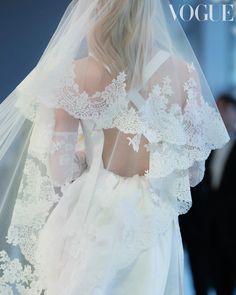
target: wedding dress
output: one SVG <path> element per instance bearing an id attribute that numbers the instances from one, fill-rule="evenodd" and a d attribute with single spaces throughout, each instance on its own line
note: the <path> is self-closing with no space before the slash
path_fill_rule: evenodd
<path id="1" fill-rule="evenodd" d="M 183 294 L 183 261 L 182 244 L 179 229 L 175 195 L 168 195 L 165 191 L 158 193 L 154 190 L 167 189 L 171 181 L 166 185 L 158 180 L 150 182 L 146 175 L 121 176 L 104 168 L 101 158 L 104 136 L 100 126 L 95 132 L 94 138 L 91 142 L 91 136 L 95 122 L 87 119 L 80 120 L 85 140 L 89 142 L 85 145 L 87 163 L 96 162 L 100 163 L 99 170 L 95 172 L 93 168 L 89 170 L 85 169 L 77 179 L 67 187 L 62 198 L 48 220 L 39 238 L 39 247 L 38 260 L 43 266 L 48 287 L 47 294 L 172 294 Z M 56 167 L 56 172 L 52 173 L 55 183 L 62 181 L 64 175 L 58 175 L 58 171 L 68 171 L 69 161 L 61 161 L 60 158 L 72 159 L 73 147 L 65 149 L 64 144 L 73 143 L 73 135 L 64 133 L 54 137 L 56 149 L 54 162 L 63 162 L 63 169 Z M 87 193 L 81 193 L 86 182 L 95 187 L 88 214 L 83 225 L 81 219 L 87 207 Z M 113 83 L 122 83 L 124 79 L 122 75 Z M 93 160 L 88 151 L 96 149 Z M 76 115 L 82 108 L 71 110 Z M 115 95 L 111 90 L 104 97 Z M 81 161 L 79 167 L 85 167 L 85 163 Z M 158 58 L 162 58 L 164 52 L 160 52 Z M 93 176 L 94 172 L 98 175 L 97 179 Z M 161 174 L 161 166 L 157 168 Z M 103 121 L 103 113 L 100 120 Z M 185 188 L 187 194 L 189 188 Z M 112 111 L 108 115 L 112 116 Z M 81 160 L 85 159 L 81 155 Z M 129 167 L 125 167 L 126 172 Z M 63 103 L 66 109 L 67 105 Z"/>
<path id="2" fill-rule="evenodd" d="M 88 49 L 87 34 L 95 28 L 107 13 L 111 14 L 117 6 L 117 0 L 103 1 L 72 1 L 48 47 L 37 66 L 6 100 L 1 106 L 0 114 L 3 124 L 0 130 L 2 137 L 0 155 L 2 166 L 14 143 L 18 143 L 13 170 L 7 173 L 1 195 L 1 231 L 6 233 L 6 243 L 0 243 L 0 294 L 91 295 L 183 295 L 183 249 L 178 220 L 178 216 L 187 212 L 191 206 L 191 196 L 190 187 L 198 184 L 204 176 L 204 164 L 212 149 L 219 148 L 229 141 L 229 136 L 197 61 L 178 23 L 168 18 L 172 14 L 167 12 L 166 2 L 153 0 L 144 8 L 155 15 L 150 23 L 154 35 L 146 49 L 147 55 L 143 65 L 143 83 L 135 83 L 140 69 L 138 61 L 142 60 L 144 43 L 140 42 L 135 56 L 132 76 L 128 68 L 115 72 L 118 61 L 107 64 L 103 60 L 112 53 L 108 51 L 104 57 L 99 50 L 94 53 Z M 177 40 L 173 36 L 173 26 L 177 26 L 179 34 Z M 147 18 L 144 12 L 140 21 L 141 29 Z"/>

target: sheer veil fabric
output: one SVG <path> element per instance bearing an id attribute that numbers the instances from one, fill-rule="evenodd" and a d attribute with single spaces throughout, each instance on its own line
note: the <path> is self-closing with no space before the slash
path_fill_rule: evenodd
<path id="1" fill-rule="evenodd" d="M 205 161 L 213 149 L 221 148 L 230 139 L 204 75 L 189 43 L 178 21 L 173 19 L 167 0 L 145 0 L 146 4 L 137 0 L 80 0 L 71 2 L 54 34 L 37 65 L 32 71 L 0 105 L 0 186 L 0 222 L 1 226 L 0 253 L 0 294 L 15 294 L 16 290 L 20 294 L 41 294 L 46 289 L 44 273 L 37 250 L 40 233 L 55 208 L 76 183 L 82 183 L 77 193 L 81 209 L 76 221 L 80 226 L 86 223 L 94 197 L 94 190 L 99 177 L 101 167 L 126 179 L 138 175 L 147 180 L 152 192 L 154 208 L 148 222 L 142 224 L 151 227 L 150 239 L 148 234 L 143 247 L 149 247 L 157 235 L 165 231 L 168 226 L 171 214 L 175 216 L 186 213 L 191 206 L 191 198 L 190 187 L 196 186 L 203 178 Z M 132 3 L 133 14 L 125 17 L 126 12 Z M 118 36 L 124 36 L 126 41 L 120 45 Z"/>

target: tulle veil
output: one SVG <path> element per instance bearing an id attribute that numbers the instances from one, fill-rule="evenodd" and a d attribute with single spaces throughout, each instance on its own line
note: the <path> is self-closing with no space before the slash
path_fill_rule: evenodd
<path id="1" fill-rule="evenodd" d="M 81 201 L 84 207 L 84 215 L 80 217 L 79 222 L 83 223 L 86 218 L 101 163 L 104 139 L 101 135 L 101 130 L 115 128 L 116 132 L 113 141 L 109 144 L 110 156 L 106 163 L 106 169 L 115 171 L 125 158 L 126 166 L 126 176 L 136 173 L 140 163 L 139 151 L 141 143 L 146 143 L 146 149 L 150 156 L 149 166 L 146 171 L 146 176 L 151 180 L 159 180 L 163 187 L 168 184 L 169 193 L 174 192 L 177 215 L 186 213 L 191 206 L 190 186 L 195 186 L 202 180 L 204 173 L 204 163 L 213 149 L 220 148 L 230 139 L 201 68 L 178 20 L 174 20 L 167 0 L 145 0 L 146 4 L 136 20 L 136 29 L 129 22 L 122 28 L 122 15 L 113 15 L 114 11 L 122 12 L 116 6 L 118 2 L 124 7 L 132 4 L 137 12 L 142 1 L 126 0 L 73 0 L 68 7 L 57 29 L 37 65 L 30 73 L 3 102 L 0 106 L 0 234 L 0 294 L 41 294 L 45 288 L 44 273 L 35 255 L 39 233 L 55 207 L 63 196 L 64 191 L 87 170 L 92 171 L 81 194 Z M 105 73 L 96 79 L 92 93 L 86 93 L 87 85 L 91 85 L 87 60 L 89 55 L 104 65 Z M 110 52 L 104 50 L 109 47 L 108 36 L 116 21 L 121 23 L 116 35 L 125 34 L 130 51 L 126 51 L 126 64 L 121 62 L 124 51 L 116 42 L 115 35 L 110 44 Z M 66 158 L 67 168 L 60 168 L 57 152 L 60 148 L 63 137 L 67 144 L 66 148 L 71 154 L 71 159 Z M 61 133 L 55 135 L 55 112 L 61 109 L 67 113 Z M 83 121 L 96 123 L 86 135 L 91 137 L 91 142 L 86 142 L 83 127 L 76 123 Z M 121 147 L 128 144 L 133 151 L 126 158 Z M 130 29 L 135 29 L 136 37 L 134 44 Z M 108 29 L 98 35 L 98 27 Z M 91 34 L 96 42 L 92 43 L 87 36 Z M 148 35 L 144 33 L 147 25 L 151 29 Z M 81 59 L 85 60 L 83 66 L 75 62 Z M 75 72 L 80 76 L 75 86 Z M 99 38 L 103 38 L 104 43 L 99 43 Z M 52 150 L 57 151 L 52 159 Z M 103 25 L 106 19 L 108 26 Z M 147 19 L 150 12 L 152 17 Z"/>

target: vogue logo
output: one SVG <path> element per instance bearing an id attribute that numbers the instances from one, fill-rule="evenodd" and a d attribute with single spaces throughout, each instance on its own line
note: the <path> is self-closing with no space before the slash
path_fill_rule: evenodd
<path id="1" fill-rule="evenodd" d="M 234 13 L 234 9 L 235 9 L 233 4 L 200 4 L 195 7 L 189 4 L 180 5 L 176 10 L 173 5 L 174 4 L 169 4 L 171 12 L 173 16 L 174 20 L 176 20 L 179 16 L 183 21 L 188 22 L 194 19 L 195 19 L 202 22 L 207 21 L 217 22 L 221 21 L 226 22 L 233 22 L 235 19 Z"/>

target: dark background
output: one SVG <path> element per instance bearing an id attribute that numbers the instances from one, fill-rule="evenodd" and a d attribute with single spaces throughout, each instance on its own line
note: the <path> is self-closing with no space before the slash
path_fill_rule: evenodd
<path id="1" fill-rule="evenodd" d="M 0 101 L 4 99 L 25 77 L 29 72 L 33 69 L 47 45 L 57 26 L 67 6 L 71 2 L 67 0 L 4 0 L 6 1 L 0 0 Z"/>

